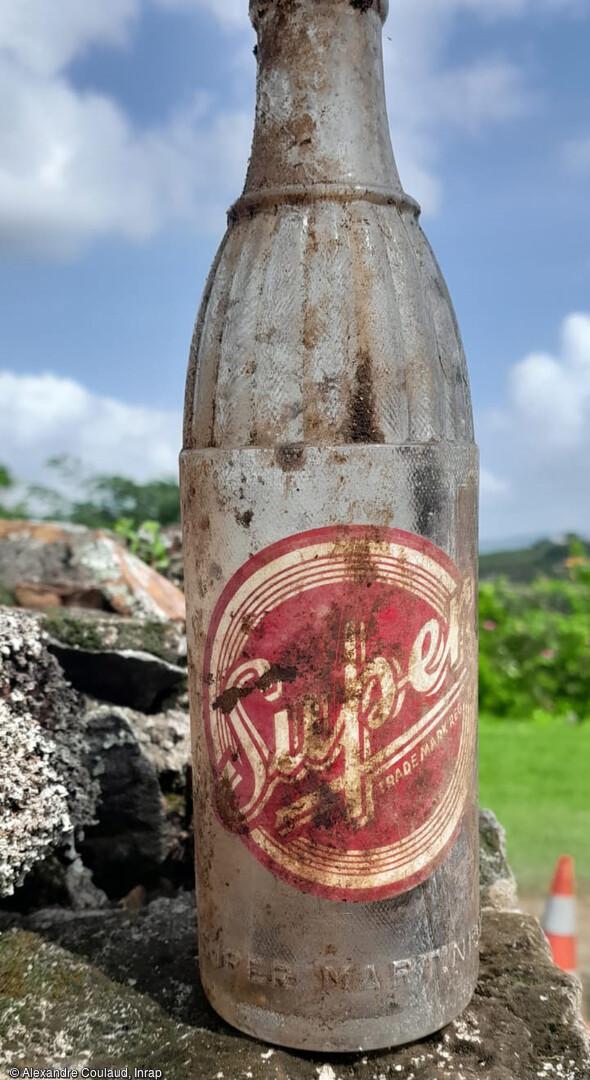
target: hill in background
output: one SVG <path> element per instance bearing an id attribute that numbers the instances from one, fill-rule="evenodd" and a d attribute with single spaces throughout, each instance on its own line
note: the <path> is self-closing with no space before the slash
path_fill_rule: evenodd
<path id="1" fill-rule="evenodd" d="M 566 561 L 570 554 L 572 544 L 576 542 L 583 545 L 587 555 L 590 555 L 590 543 L 581 539 L 572 533 L 559 539 L 553 540 L 546 539 L 538 541 L 525 548 L 484 553 L 480 554 L 480 578 L 483 580 L 499 576 L 504 576 L 515 582 L 529 582 L 539 575 L 554 577 L 565 577 L 567 572 Z"/>

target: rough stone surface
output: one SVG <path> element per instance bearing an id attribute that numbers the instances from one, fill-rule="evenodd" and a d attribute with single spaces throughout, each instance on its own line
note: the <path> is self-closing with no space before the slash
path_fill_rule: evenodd
<path id="1" fill-rule="evenodd" d="M 508 862 L 507 851 L 506 832 L 490 809 L 481 809 L 480 814 L 480 885 L 482 906 L 511 909 L 516 908 L 518 903 L 516 881 Z"/>
<path id="2" fill-rule="evenodd" d="M 95 698 L 115 704 L 132 707 L 147 713 L 157 712 L 178 693 L 186 690 L 186 670 L 149 653 L 133 649 L 97 651 L 62 645 L 55 643 L 51 648 L 71 684 L 78 690 Z"/>
<path id="3" fill-rule="evenodd" d="M 99 785 L 90 777 L 86 764 L 87 748 L 81 699 L 65 681 L 56 660 L 48 653 L 38 621 L 25 613 L 2 608 L 0 615 L 0 895 L 10 895 L 29 870 L 55 847 L 70 837 L 76 828 L 93 820 Z"/>
<path id="4" fill-rule="evenodd" d="M 92 869 L 96 884 L 113 896 L 121 896 L 139 883 L 145 884 L 166 871 L 180 870 L 182 864 L 190 874 L 192 857 L 186 849 L 192 847 L 187 820 L 190 810 L 187 798 L 190 745 L 188 715 L 175 709 L 158 715 L 148 716 L 130 709 L 91 703 L 85 717 L 92 772 L 101 785 L 97 824 L 86 831 L 80 850 L 86 865 Z"/>
<path id="5" fill-rule="evenodd" d="M 456 1080 L 586 1080 L 590 1074 L 590 1053 L 579 1015 L 579 984 L 552 966 L 541 929 L 534 919 L 517 912 L 484 911 L 481 976 L 473 1001 L 462 1017 L 437 1035 L 399 1050 L 331 1058 L 270 1048 L 229 1029 L 208 1007 L 196 975 L 193 895 L 184 894 L 173 900 L 158 900 L 133 916 L 120 910 L 83 914 L 43 911 L 5 931 L 0 938 L 0 1063 L 3 1067 L 80 1065 L 162 1069 L 164 1080 L 242 1080 L 439 1080 L 446 1077 Z"/>
<path id="6" fill-rule="evenodd" d="M 68 679 L 76 689 L 99 700 L 129 707 L 149 713 L 158 712 L 186 694 L 186 637 L 179 623 L 127 618 L 97 611 L 60 609 L 38 615 L 48 636 L 49 647 L 59 661 Z"/>
<path id="7" fill-rule="evenodd" d="M 33 652 L 27 655 L 22 633 L 14 640 L 19 663 L 27 673 L 25 692 L 36 718 L 46 707 L 72 717 L 61 733 L 61 752 L 76 761 L 82 756 L 94 780 L 82 783 L 93 795 L 96 812 L 83 820 L 94 821 L 77 843 L 85 862 L 84 873 L 95 872 L 95 884 L 116 899 L 140 884 L 156 889 L 160 878 L 169 878 L 176 886 L 192 880 L 192 840 L 189 772 L 190 747 L 184 633 L 178 624 L 127 618 L 95 611 L 59 609 L 50 613 L 7 611 L 4 626 L 9 637 L 12 625 L 27 626 Z M 1 725 L 0 754 L 11 760 L 6 772 L 4 799 L 7 832 L 20 851 L 31 847 L 30 855 L 10 871 L 11 888 L 25 879 L 14 901 L 24 912 L 43 905 L 88 906 L 92 883 L 74 872 L 76 854 L 56 847 L 83 818 L 69 815 L 73 781 L 56 771 L 46 733 L 28 721 L 25 727 L 11 700 L 11 716 Z M 22 780 L 27 785 L 20 814 L 13 814 L 14 784 Z M 0 860 L 6 865 L 2 875 L 2 893 L 8 893 L 7 840 L 0 839 Z M 58 657 L 75 689 L 95 695 L 84 700 L 64 680 L 54 656 Z M 58 682 L 49 701 L 44 671 L 46 666 Z M 3 718 L 9 703 L 0 706 Z"/>
<path id="8" fill-rule="evenodd" d="M 109 532 L 60 523 L 36 523 L 21 521 L 0 521 L 0 583 L 21 605 L 41 610 L 75 606 L 106 609 L 122 615 L 183 622 L 185 615 L 184 596 L 178 588 L 125 549 Z"/>

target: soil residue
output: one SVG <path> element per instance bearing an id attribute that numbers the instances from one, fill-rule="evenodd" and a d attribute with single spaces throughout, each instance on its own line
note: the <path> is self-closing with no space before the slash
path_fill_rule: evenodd
<path id="1" fill-rule="evenodd" d="M 237 523 L 241 525 L 245 528 L 249 528 L 252 521 L 254 515 L 252 510 L 248 510 L 243 513 L 236 512 L 235 517 Z"/>
<path id="2" fill-rule="evenodd" d="M 348 436 L 351 442 L 357 444 L 378 444 L 384 442 L 383 434 L 377 425 L 375 417 L 376 409 L 371 358 L 367 350 L 360 350 L 358 354 L 354 388 L 349 405 L 348 422 Z"/>
<path id="3" fill-rule="evenodd" d="M 313 819 L 314 828 L 332 830 L 335 826 L 347 822 L 347 813 L 345 800 L 342 793 L 334 791 L 326 781 L 320 785 L 318 793 L 318 806 Z"/>
<path id="4" fill-rule="evenodd" d="M 232 787 L 231 782 L 227 776 L 221 776 L 218 781 L 215 794 L 216 804 L 218 813 L 223 823 L 231 832 L 243 834 L 248 832 L 248 825 L 239 805 L 236 795 Z"/>
<path id="5" fill-rule="evenodd" d="M 305 462 L 305 451 L 303 445 L 298 444 L 294 445 L 286 445 L 277 447 L 275 454 L 276 461 L 280 468 L 285 472 L 294 472 L 302 469 Z"/>
<path id="6" fill-rule="evenodd" d="M 274 663 L 260 678 L 246 686 L 227 688 L 213 703 L 213 708 L 221 710 L 225 715 L 229 715 L 235 707 L 239 700 L 246 698 L 256 690 L 264 692 L 277 682 L 293 682 L 297 675 L 297 669 L 293 667 L 283 667 Z"/>

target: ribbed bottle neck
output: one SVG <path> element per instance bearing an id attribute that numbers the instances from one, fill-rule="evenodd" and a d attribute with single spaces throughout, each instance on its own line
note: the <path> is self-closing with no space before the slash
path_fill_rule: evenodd
<path id="1" fill-rule="evenodd" d="M 250 11 L 258 34 L 257 55 L 258 65 L 256 119 L 252 151 L 244 192 L 247 202 L 283 190 L 313 194 L 320 191 L 342 192 L 368 189 L 380 197 L 404 198 L 392 150 L 385 101 L 382 48 L 382 22 L 388 5 L 383 0 L 290 0 L 253 0 Z"/>

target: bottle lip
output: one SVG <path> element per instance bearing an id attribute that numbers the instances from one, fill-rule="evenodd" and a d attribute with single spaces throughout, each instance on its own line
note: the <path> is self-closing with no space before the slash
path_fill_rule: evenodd
<path id="1" fill-rule="evenodd" d="M 321 0 L 319 1 L 327 4 L 346 3 L 350 7 L 358 12 L 368 11 L 370 9 L 376 10 L 384 24 L 388 16 L 390 0 Z M 255 29 L 261 17 L 272 3 L 280 2 L 280 0 L 250 0 L 249 5 L 250 17 Z"/>

